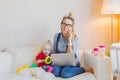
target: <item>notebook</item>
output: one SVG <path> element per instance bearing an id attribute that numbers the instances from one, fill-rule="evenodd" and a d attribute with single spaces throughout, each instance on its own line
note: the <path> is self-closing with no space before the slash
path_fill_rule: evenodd
<path id="1" fill-rule="evenodd" d="M 74 59 L 74 54 L 70 53 L 58 53 L 54 54 L 51 54 L 51 57 L 53 65 L 64 66 L 76 66 L 75 57 Z"/>

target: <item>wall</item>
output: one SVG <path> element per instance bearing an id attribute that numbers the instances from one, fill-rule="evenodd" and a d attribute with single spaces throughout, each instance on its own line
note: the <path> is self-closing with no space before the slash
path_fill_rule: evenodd
<path id="1" fill-rule="evenodd" d="M 110 16 L 100 14 L 101 4 L 102 6 L 102 0 L 0 0 L 0 45 L 0 49 L 3 49 L 8 47 L 33 46 L 39 45 L 44 41 L 49 40 L 47 39 L 53 40 L 53 37 L 55 33 L 60 31 L 60 24 L 62 17 L 70 12 L 72 12 L 76 21 L 75 26 L 75 32 L 78 36 L 79 39 L 80 37 L 80 43 L 79 48 L 92 48 L 102 43 L 108 46 L 110 45 L 110 20 Z"/>

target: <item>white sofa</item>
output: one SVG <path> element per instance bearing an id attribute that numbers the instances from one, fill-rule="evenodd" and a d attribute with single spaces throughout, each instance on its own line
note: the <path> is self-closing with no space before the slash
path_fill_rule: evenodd
<path id="1" fill-rule="evenodd" d="M 85 67 L 86 66 L 92 67 L 94 70 L 94 75 L 90 73 L 86 73 L 88 72 L 69 78 L 65 78 L 55 77 L 49 78 L 49 75 L 48 77 L 47 75 L 45 79 L 42 79 L 31 76 L 20 75 L 15 72 L 17 70 L 15 69 L 24 65 L 30 65 L 34 62 L 34 58 L 36 55 L 38 51 L 38 47 L 29 47 L 25 48 L 25 47 L 23 48 L 11 48 L 7 49 L 3 52 L 0 52 L 0 80 L 113 80 L 112 75 L 112 73 L 110 65 L 110 61 L 109 57 L 99 58 L 101 57 L 96 57 L 91 54 L 91 51 L 83 50 L 78 50 L 78 54 L 77 55 L 79 60 L 81 64 L 81 66 Z M 41 77 L 45 77 L 45 76 L 46 75 L 42 75 Z M 50 75 L 52 74 L 51 72 Z"/>

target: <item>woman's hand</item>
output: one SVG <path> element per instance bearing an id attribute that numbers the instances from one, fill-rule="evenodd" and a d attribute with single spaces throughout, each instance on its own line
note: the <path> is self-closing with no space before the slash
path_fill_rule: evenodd
<path id="1" fill-rule="evenodd" d="M 70 43 L 72 40 L 73 34 L 72 30 L 68 30 L 67 34 L 66 32 L 66 37 Z"/>

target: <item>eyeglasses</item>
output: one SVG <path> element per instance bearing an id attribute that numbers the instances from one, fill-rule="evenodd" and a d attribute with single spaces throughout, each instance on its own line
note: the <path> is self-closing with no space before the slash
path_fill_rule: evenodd
<path id="1" fill-rule="evenodd" d="M 65 27 L 70 27 L 68 28 L 72 27 L 72 24 L 67 24 L 63 22 L 63 23 L 60 24 Z"/>

